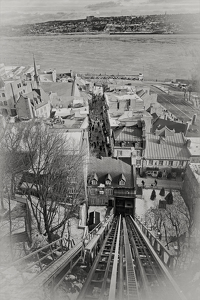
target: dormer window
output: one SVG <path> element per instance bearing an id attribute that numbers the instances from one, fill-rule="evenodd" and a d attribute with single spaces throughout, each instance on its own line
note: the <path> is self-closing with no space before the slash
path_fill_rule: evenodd
<path id="1" fill-rule="evenodd" d="M 107 174 L 105 178 L 105 185 L 108 185 L 106 186 L 111 185 L 112 181 L 112 178 L 110 174 Z"/>
<path id="2" fill-rule="evenodd" d="M 91 185 L 97 185 L 98 183 L 98 177 L 96 173 L 94 173 L 93 176 L 92 176 L 90 181 Z"/>
<path id="3" fill-rule="evenodd" d="M 126 179 L 124 175 L 125 174 L 121 174 L 119 180 L 119 185 L 125 185 L 126 183 Z"/>

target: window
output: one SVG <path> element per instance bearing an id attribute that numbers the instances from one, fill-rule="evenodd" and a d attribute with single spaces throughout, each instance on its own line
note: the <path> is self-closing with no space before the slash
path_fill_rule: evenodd
<path id="1" fill-rule="evenodd" d="M 179 161 L 179 166 L 183 166 L 184 165 L 184 161 Z"/>
<path id="2" fill-rule="evenodd" d="M 125 185 L 125 182 L 122 178 L 119 182 L 119 185 Z"/>
<path id="3" fill-rule="evenodd" d="M 5 97 L 5 93 L 2 93 L 2 97 Z"/>
<path id="4" fill-rule="evenodd" d="M 95 188 L 91 188 L 90 191 L 90 195 L 96 195 L 97 193 L 97 189 Z"/>
<path id="5" fill-rule="evenodd" d="M 121 150 L 117 150 L 117 156 L 122 156 L 122 151 Z"/>
<path id="6" fill-rule="evenodd" d="M 4 101 L 4 105 L 7 106 L 7 101 Z"/>
<path id="7" fill-rule="evenodd" d="M 105 189 L 105 194 L 108 195 L 112 195 L 113 194 L 113 190 L 111 189 Z"/>
<path id="8" fill-rule="evenodd" d="M 3 106 L 3 102 L 1 100 L 0 102 L 0 106 Z"/>
<path id="9" fill-rule="evenodd" d="M 76 183 L 76 177 L 71 177 L 70 180 L 71 183 Z"/>
<path id="10" fill-rule="evenodd" d="M 168 165 L 171 166 L 173 166 L 173 161 L 169 161 Z"/>
<path id="11" fill-rule="evenodd" d="M 160 160 L 159 163 L 160 166 L 163 166 L 163 160 Z"/>
<path id="12" fill-rule="evenodd" d="M 17 83 L 17 87 L 20 88 L 21 86 L 20 82 L 18 85 Z"/>
<path id="13" fill-rule="evenodd" d="M 149 160 L 149 165 L 153 165 L 153 160 Z"/>
<path id="14" fill-rule="evenodd" d="M 141 165 L 141 160 L 136 160 L 136 165 Z"/>
<path id="15" fill-rule="evenodd" d="M 96 199 L 95 198 L 91 198 L 90 200 L 89 198 L 89 204 L 91 205 L 95 205 Z"/>
<path id="16" fill-rule="evenodd" d="M 140 156 L 140 150 L 137 150 L 137 156 Z"/>
<path id="17" fill-rule="evenodd" d="M 97 185 L 97 183 L 96 179 L 93 179 L 91 182 L 92 185 Z"/>
<path id="18" fill-rule="evenodd" d="M 71 187 L 73 188 L 68 188 L 68 194 L 74 194 L 75 192 L 75 188 Z"/>
<path id="19" fill-rule="evenodd" d="M 111 185 L 111 182 L 108 178 L 105 183 L 107 185 Z"/>

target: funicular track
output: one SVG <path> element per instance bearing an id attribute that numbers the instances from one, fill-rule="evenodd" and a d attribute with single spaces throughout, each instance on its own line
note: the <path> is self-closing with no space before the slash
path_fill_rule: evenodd
<path id="1" fill-rule="evenodd" d="M 122 217 L 117 216 L 110 219 L 94 230 L 88 243 L 87 239 L 70 250 L 31 280 L 31 286 L 37 289 L 40 287 L 47 288 L 51 294 L 51 299 L 56 299 L 56 292 L 66 275 L 79 260 L 91 266 L 90 271 L 77 299 L 78 300 L 122 300 L 161 300 L 186 300 L 186 299 L 172 277 L 167 268 L 158 256 L 137 224 L 131 216 Z"/>
<path id="2" fill-rule="evenodd" d="M 146 300 L 147 299 L 156 299 L 168 300 L 166 299 L 175 300 L 186 300 L 186 299 L 177 285 L 166 267 L 160 259 L 156 253 L 131 216 L 126 216 L 126 222 L 131 246 L 133 250 L 133 254 L 136 266 L 137 272 L 137 279 L 141 288 L 141 298 Z"/>
<path id="3" fill-rule="evenodd" d="M 126 300 L 133 299 L 140 299 L 139 297 L 138 286 L 136 278 L 132 255 L 125 219 L 120 217 L 115 217 L 111 228 L 107 235 L 97 256 L 93 264 L 83 287 L 78 297 L 78 300 L 96 299 L 101 300 L 110 300 L 119 299 L 117 300 L 126 299 Z"/>
<path id="4" fill-rule="evenodd" d="M 109 232 L 105 238 L 101 247 L 91 267 L 89 274 L 79 295 L 78 300 L 98 299 L 99 300 L 130 300 L 156 300 L 160 299 L 165 300 L 186 300 L 186 299 L 172 277 L 168 269 L 160 259 L 140 229 L 131 216 L 127 216 L 124 218 L 120 217 L 115 217 Z"/>

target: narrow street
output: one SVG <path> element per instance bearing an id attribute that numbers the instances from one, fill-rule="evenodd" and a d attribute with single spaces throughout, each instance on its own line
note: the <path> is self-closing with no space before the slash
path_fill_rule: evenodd
<path id="1" fill-rule="evenodd" d="M 90 108 L 89 113 L 89 133 L 90 149 L 99 157 L 103 157 L 110 156 L 111 154 L 110 142 L 109 133 L 109 125 L 107 117 L 107 113 L 106 104 L 103 96 L 99 95 L 93 95 L 93 96 L 89 104 Z"/>
<path id="2" fill-rule="evenodd" d="M 145 182 L 144 187 L 146 189 L 150 189 L 154 188 L 155 190 L 158 189 L 160 190 L 163 186 L 166 189 L 171 190 L 169 189 L 175 190 L 179 190 L 182 188 L 183 182 L 180 177 L 175 180 L 173 179 L 164 179 L 154 178 L 152 177 L 142 178 L 138 177 L 137 180 L 137 185 L 141 187 L 143 186 L 142 181 L 144 181 Z M 156 179 L 157 183 L 156 185 L 155 183 L 155 179 Z"/>

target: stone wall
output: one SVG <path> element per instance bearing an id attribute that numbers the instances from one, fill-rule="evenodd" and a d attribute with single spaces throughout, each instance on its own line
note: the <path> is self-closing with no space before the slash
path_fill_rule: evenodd
<path id="1" fill-rule="evenodd" d="M 200 182 L 197 177 L 191 165 L 188 165 L 186 171 L 185 175 L 184 180 L 183 188 L 182 189 L 181 194 L 185 202 L 188 207 L 193 213 L 194 220 L 196 224 L 196 225 L 200 225 L 199 215 L 200 211 Z"/>

